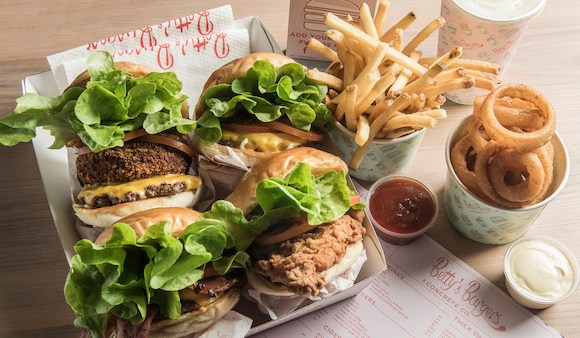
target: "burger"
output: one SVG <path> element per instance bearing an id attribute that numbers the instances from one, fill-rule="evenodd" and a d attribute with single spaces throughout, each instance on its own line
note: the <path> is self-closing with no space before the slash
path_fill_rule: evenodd
<path id="1" fill-rule="evenodd" d="M 283 296 L 317 296 L 323 287 L 350 268 L 364 252 L 363 240 L 366 230 L 362 223 L 364 215 L 359 197 L 347 185 L 346 178 L 347 166 L 340 158 L 317 149 L 305 147 L 280 152 L 257 163 L 245 177 L 230 196 L 228 200 L 251 219 L 270 219 L 271 225 L 256 238 L 249 250 L 251 264 L 247 271 L 248 284 L 254 289 L 266 295 Z"/>
<path id="2" fill-rule="evenodd" d="M 35 94 L 27 94 L 18 99 L 14 112 L 0 119 L 0 143 L 6 146 L 28 141 L 35 136 L 35 128 L 41 126 L 49 130 L 55 139 L 52 148 L 60 148 L 66 145 L 71 149 L 76 148 L 75 156 L 71 158 L 71 174 L 78 179 L 78 183 L 73 181 L 73 208 L 80 222 L 81 237 L 90 237 L 91 232 L 82 225 L 88 225 L 103 229 L 120 218 L 138 211 L 156 207 L 188 207 L 193 205 L 201 186 L 201 179 L 191 174 L 190 166 L 194 152 L 184 137 L 195 128 L 195 121 L 188 119 L 187 97 L 181 93 L 182 84 L 172 72 L 158 73 L 144 66 L 128 62 L 114 62 L 107 52 L 95 52 L 87 59 L 87 71 L 79 75 L 60 97 L 48 98 Z"/>
<path id="3" fill-rule="evenodd" d="M 240 268 L 244 266 L 247 254 L 235 250 L 233 235 L 226 231 L 220 219 L 208 219 L 196 211 L 186 208 L 155 208 L 128 216 L 103 232 L 94 243 L 83 239 L 74 246 L 77 253 L 71 260 L 71 269 L 67 277 L 64 290 L 65 298 L 76 314 L 75 325 L 84 329 L 83 336 L 104 337 L 182 337 L 208 328 L 237 304 L 244 278 Z"/>
<path id="4" fill-rule="evenodd" d="M 281 151 L 307 145 L 315 145 L 322 140 L 324 132 L 333 126 L 333 115 L 323 102 L 328 90 L 326 86 L 318 84 L 308 78 L 305 67 L 284 55 L 272 53 L 254 53 L 235 60 L 214 71 L 205 84 L 195 110 L 198 125 L 195 133 L 197 151 L 212 160 L 222 157 L 229 158 L 232 151 L 247 167 L 251 167 L 260 159 Z"/>

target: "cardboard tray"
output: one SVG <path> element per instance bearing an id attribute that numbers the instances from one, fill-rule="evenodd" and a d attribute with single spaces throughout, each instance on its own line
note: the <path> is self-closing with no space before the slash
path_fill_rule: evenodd
<path id="1" fill-rule="evenodd" d="M 74 245 L 80 238 L 75 227 L 75 220 L 71 200 L 71 186 L 67 153 L 67 149 L 48 149 L 54 140 L 48 131 L 38 128 L 37 135 L 33 140 L 33 144 L 47 199 L 62 246 L 69 263 L 71 258 L 74 254 Z M 333 296 L 306 306 L 276 320 L 271 320 L 265 315 L 259 312 L 256 306 L 248 301 L 243 301 L 235 308 L 255 321 L 249 335 L 260 332 L 350 297 L 354 296 L 370 284 L 375 277 L 387 268 L 386 260 L 378 238 L 366 217 L 364 223 L 367 230 L 364 243 L 368 258 L 362 269 L 354 286 Z M 272 36 L 257 17 L 249 17 L 235 21 L 238 28 L 248 28 L 250 35 L 250 47 L 252 52 L 268 52 L 283 53 Z M 37 93 L 52 97 L 59 95 L 56 83 L 50 71 L 27 77 L 22 84 L 24 93 Z"/>

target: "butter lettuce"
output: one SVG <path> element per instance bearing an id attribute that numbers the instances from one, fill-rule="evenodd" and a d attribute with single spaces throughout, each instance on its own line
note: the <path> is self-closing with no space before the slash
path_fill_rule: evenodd
<path id="1" fill-rule="evenodd" d="M 233 269 L 246 267 L 249 257 L 244 251 L 256 237 L 255 230 L 247 231 L 250 225 L 245 219 L 239 210 L 228 202 L 218 201 L 195 222 L 188 226 L 180 237 L 172 237 L 167 221 L 159 222 L 149 227 L 141 238 L 137 238 L 133 229 L 126 224 L 115 223 L 111 238 L 104 245 L 98 245 L 86 240 L 79 241 L 75 246 L 76 255 L 71 260 L 71 267 L 65 283 L 64 293 L 67 301 L 77 315 L 74 325 L 90 329 L 94 337 L 100 336 L 111 314 L 135 324 L 141 323 L 146 317 L 148 304 L 156 304 L 160 306 L 160 312 L 165 316 L 172 319 L 179 317 L 181 309 L 181 303 L 178 291 L 202 279 L 206 265 L 211 265 L 222 275 Z"/>
<path id="2" fill-rule="evenodd" d="M 29 142 L 36 134 L 35 130 L 38 126 L 48 130 L 55 139 L 50 148 L 56 149 L 65 146 L 68 141 L 79 139 L 94 152 L 123 145 L 123 138 L 126 133 L 143 127 L 148 134 L 156 134 L 172 128 L 185 135 L 195 129 L 196 122 L 182 117 L 181 105 L 188 98 L 181 92 L 182 84 L 172 72 L 161 73 L 153 72 L 141 78 L 136 78 L 126 71 L 116 69 L 111 55 L 102 51 L 96 51 L 87 58 L 87 69 L 91 78 L 85 88 L 74 87 L 66 90 L 61 96 L 49 98 L 36 94 L 26 94 L 16 100 L 17 105 L 13 112 L 0 119 L 0 145 L 12 146 L 22 142 Z"/>
<path id="3" fill-rule="evenodd" d="M 222 135 L 221 122 L 228 123 L 249 117 L 253 117 L 262 122 L 269 122 L 283 118 L 287 118 L 294 127 L 304 131 L 310 131 L 312 127 L 327 131 L 331 129 L 335 118 L 323 102 L 328 90 L 326 86 L 317 84 L 307 77 L 302 65 L 295 63 L 289 63 L 276 70 L 273 65 L 264 60 L 257 60 L 243 77 L 236 79 L 230 84 L 218 84 L 207 89 L 202 96 L 199 103 L 205 111 L 197 122 L 196 136 L 207 142 L 212 143 L 218 142 Z"/>

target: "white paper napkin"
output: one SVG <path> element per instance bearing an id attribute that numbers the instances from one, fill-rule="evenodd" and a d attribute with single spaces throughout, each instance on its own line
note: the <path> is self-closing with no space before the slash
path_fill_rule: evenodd
<path id="1" fill-rule="evenodd" d="M 250 39 L 247 29 L 234 29 L 234 20 L 232 8 L 228 5 L 142 28 L 97 41 L 66 51 L 52 55 L 47 58 L 60 91 L 64 91 L 77 76 L 86 69 L 86 57 L 96 50 L 109 51 L 115 61 L 131 61 L 145 65 L 159 71 L 173 71 L 183 83 L 183 92 L 189 97 L 190 115 L 201 93 L 204 83 L 214 70 L 230 61 L 250 53 Z"/>

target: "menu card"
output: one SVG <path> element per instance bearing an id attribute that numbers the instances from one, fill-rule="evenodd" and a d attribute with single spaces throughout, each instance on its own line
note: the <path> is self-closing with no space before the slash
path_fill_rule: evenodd
<path id="1" fill-rule="evenodd" d="M 389 267 L 357 296 L 299 318 L 293 321 L 261 333 L 263 337 L 279 338 L 284 337 L 420 337 L 561 337 L 559 333 L 519 304 L 476 271 L 427 236 L 423 236 L 418 240 L 402 247 L 381 241 Z M 358 193 L 365 197 L 366 192 L 362 186 Z"/>

